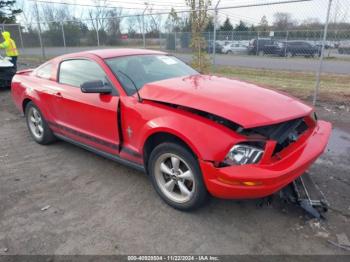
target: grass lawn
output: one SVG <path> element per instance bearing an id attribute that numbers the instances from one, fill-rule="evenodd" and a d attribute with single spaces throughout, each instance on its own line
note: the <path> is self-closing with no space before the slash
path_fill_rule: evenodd
<path id="1" fill-rule="evenodd" d="M 266 87 L 286 92 L 291 94 L 304 100 L 311 100 L 314 91 L 316 79 L 315 73 L 307 72 L 297 72 L 273 70 L 257 69 L 233 67 L 219 66 L 215 73 L 216 75 L 239 79 L 257 84 Z M 332 74 L 322 74 L 321 80 L 319 100 L 322 101 L 332 102 L 350 104 L 350 75 Z"/>

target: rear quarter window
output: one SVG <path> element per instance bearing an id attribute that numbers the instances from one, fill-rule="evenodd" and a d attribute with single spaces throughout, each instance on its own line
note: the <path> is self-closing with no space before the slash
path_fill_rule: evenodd
<path id="1" fill-rule="evenodd" d="M 40 67 L 36 70 L 36 76 L 40 78 L 46 79 L 50 79 L 52 74 L 52 63 L 47 63 L 49 64 L 46 64 Z"/>

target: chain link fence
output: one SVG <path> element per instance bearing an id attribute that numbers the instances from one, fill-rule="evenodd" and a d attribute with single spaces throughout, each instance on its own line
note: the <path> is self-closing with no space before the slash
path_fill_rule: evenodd
<path id="1" fill-rule="evenodd" d="M 213 68 L 219 73 L 229 67 L 231 76 L 279 88 L 285 86 L 289 87 L 297 95 L 307 98 L 312 97 L 315 88 L 321 88 L 321 97 L 328 97 L 332 90 L 337 89 L 343 96 L 342 103 L 350 94 L 349 87 L 345 87 L 350 71 L 350 22 L 343 6 L 350 9 L 350 3 L 344 2 L 341 8 L 335 6 L 331 7 L 328 21 L 329 26 L 325 41 L 323 41 L 327 11 L 327 4 L 332 0 L 318 0 L 318 9 L 314 10 L 306 3 L 289 4 L 290 8 L 300 8 L 301 12 L 308 13 L 314 13 L 319 19 L 318 23 L 287 25 L 283 30 L 270 26 L 263 29 L 259 24 L 259 19 L 263 16 L 267 9 L 273 7 L 275 12 L 284 12 L 283 6 L 265 6 L 254 10 L 254 17 L 246 17 L 252 8 L 239 8 L 225 9 L 220 13 L 223 18 L 230 18 L 234 24 L 243 21 L 252 26 L 242 31 L 236 29 L 228 30 L 217 29 L 215 35 L 213 30 L 202 33 L 206 43 L 205 49 L 212 57 L 214 63 Z M 38 23 L 0 24 L 0 28 L 5 31 L 9 31 L 20 49 L 22 55 L 44 56 L 48 58 L 66 53 L 99 48 L 144 48 L 161 50 L 176 54 L 180 58 L 189 63 L 190 60 L 192 33 L 185 30 L 181 30 L 176 26 L 163 25 L 168 18 L 168 14 L 158 15 L 159 24 L 157 30 L 151 28 L 140 15 L 134 16 L 108 18 L 108 22 L 103 28 L 95 19 L 77 18 L 67 21 L 51 21 Z M 215 10 L 210 10 L 210 15 L 214 14 Z M 294 76 L 299 74 L 299 82 Z M 130 23 L 132 17 L 135 24 Z M 128 20 L 129 24 L 125 25 Z"/>
<path id="2" fill-rule="evenodd" d="M 42 31 L 41 35 L 43 42 L 43 48 L 48 49 L 48 56 L 62 54 L 67 51 L 58 49 L 55 51 L 49 49 L 62 48 L 74 48 L 83 50 L 87 47 L 99 47 L 101 48 L 122 47 L 146 48 L 174 52 L 187 53 L 191 53 L 191 46 L 192 32 L 186 32 L 154 33 L 145 35 L 145 47 L 143 44 L 143 36 L 139 33 L 129 34 L 117 33 L 113 35 L 109 34 L 102 30 L 98 31 L 81 28 L 78 22 L 70 22 L 69 24 L 65 23 L 53 23 L 48 26 L 42 26 Z M 233 31 L 216 31 L 216 54 L 251 55 L 261 56 L 264 55 L 273 55 L 289 57 L 294 56 L 316 57 L 320 55 L 322 43 L 323 30 L 296 30 L 274 31 L 256 31 L 252 32 L 231 30 Z M 38 54 L 33 49 L 41 48 L 39 38 L 39 33 L 37 29 L 20 24 L 3 24 L 0 28 L 4 31 L 9 31 L 24 55 Z M 350 28 L 347 30 L 329 30 L 325 47 L 325 57 L 337 57 L 350 58 Z M 206 50 L 210 55 L 213 50 L 213 32 L 204 32 L 203 36 L 206 40 Z"/>

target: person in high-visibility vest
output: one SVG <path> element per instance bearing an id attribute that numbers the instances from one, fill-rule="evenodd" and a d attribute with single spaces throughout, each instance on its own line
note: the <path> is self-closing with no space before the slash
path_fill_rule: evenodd
<path id="1" fill-rule="evenodd" d="M 11 62 L 14 66 L 14 68 L 17 68 L 17 58 L 19 54 L 18 50 L 17 49 L 15 41 L 10 37 L 10 33 L 6 31 L 2 32 L 2 34 L 4 40 L 5 41 L 0 44 L 0 48 L 1 48 L 5 49 L 6 55 L 6 56 L 10 57 L 10 60 Z"/>

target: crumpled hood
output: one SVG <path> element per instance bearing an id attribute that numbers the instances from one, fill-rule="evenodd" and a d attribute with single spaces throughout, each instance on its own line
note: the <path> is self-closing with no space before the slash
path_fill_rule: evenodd
<path id="1" fill-rule="evenodd" d="M 308 115 L 312 112 L 312 108 L 304 104 L 298 100 L 274 91 L 253 84 L 221 77 L 202 75 L 195 75 L 195 76 L 175 78 L 153 82 L 145 85 L 140 91 L 140 95 L 143 99 L 174 104 L 208 112 L 227 119 L 247 128 L 274 124 Z"/>

